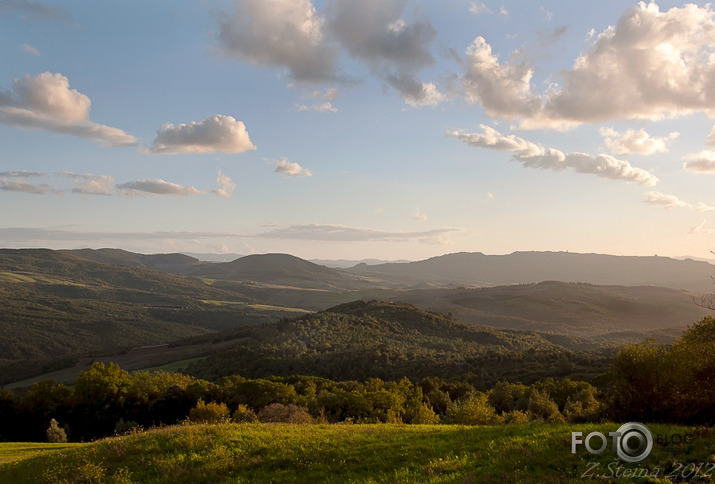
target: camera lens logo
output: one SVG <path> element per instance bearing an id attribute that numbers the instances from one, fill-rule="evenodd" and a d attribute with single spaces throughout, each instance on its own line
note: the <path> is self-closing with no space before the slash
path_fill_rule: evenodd
<path id="1" fill-rule="evenodd" d="M 642 461 L 650 455 L 653 447 L 653 438 L 649 429 L 644 425 L 634 422 L 630 422 L 621 426 L 616 433 L 616 437 L 614 441 L 616 453 L 623 461 L 633 463 Z"/>
<path id="2" fill-rule="evenodd" d="M 639 462 L 647 458 L 651 453 L 653 446 L 653 437 L 650 431 L 644 424 L 630 422 L 623 425 L 615 432 L 609 432 L 608 435 L 612 440 L 612 444 L 614 452 L 621 460 L 631 463 Z M 583 432 L 573 431 L 571 439 L 571 451 L 575 454 L 579 445 L 584 445 L 587 450 L 592 454 L 600 454 L 605 451 L 608 445 L 608 439 L 603 433 L 596 431 L 590 433 L 583 439 Z"/>

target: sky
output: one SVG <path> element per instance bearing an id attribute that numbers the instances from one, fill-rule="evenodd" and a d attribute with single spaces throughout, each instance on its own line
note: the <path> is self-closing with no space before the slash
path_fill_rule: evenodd
<path id="1" fill-rule="evenodd" d="M 709 3 L 594 1 L 347 0 L 109 1 L 0 0 L 0 247 L 94 248 L 113 247 L 144 253 L 289 253 L 303 258 L 417 260 L 454 252 L 497 254 L 531 250 L 613 254 L 711 257 L 715 242 L 715 12 Z"/>

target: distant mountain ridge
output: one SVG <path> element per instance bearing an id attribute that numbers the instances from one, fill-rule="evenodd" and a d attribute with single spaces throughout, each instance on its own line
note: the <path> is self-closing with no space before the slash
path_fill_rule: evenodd
<path id="1" fill-rule="evenodd" d="M 457 253 L 431 258 L 423 261 L 400 264 L 393 263 L 369 266 L 361 264 L 349 269 L 351 273 L 392 281 L 413 284 L 428 282 L 440 284 L 482 286 L 494 286 L 525 283 L 536 283 L 548 280 L 567 282 L 581 282 L 603 285 L 654 286 L 701 292 L 711 292 L 715 289 L 712 278 L 715 273 L 715 266 L 704 261 L 682 260 L 653 256 L 648 257 L 583 254 L 564 252 L 515 252 L 507 255 L 486 255 L 482 253 Z"/>

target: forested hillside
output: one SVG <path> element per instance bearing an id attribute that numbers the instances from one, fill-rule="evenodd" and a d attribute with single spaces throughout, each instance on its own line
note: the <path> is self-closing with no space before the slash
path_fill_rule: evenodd
<path id="1" fill-rule="evenodd" d="M 465 324 L 440 314 L 426 312 L 404 303 L 370 301 L 356 301 L 320 312 L 256 327 L 248 327 L 234 332 L 232 336 L 239 339 L 235 344 L 191 365 L 186 371 L 196 376 L 212 379 L 231 374 L 259 377 L 278 375 L 305 374 L 337 379 L 362 379 L 375 377 L 387 379 L 416 378 L 432 376 L 469 381 L 478 385 L 489 386 L 499 380 L 534 381 L 549 376 L 568 376 L 589 380 L 604 370 L 612 351 L 607 348 L 593 349 L 589 352 L 569 350 L 568 345 L 578 346 L 578 341 L 563 337 L 561 344 L 552 343 L 538 333 L 501 330 Z"/>

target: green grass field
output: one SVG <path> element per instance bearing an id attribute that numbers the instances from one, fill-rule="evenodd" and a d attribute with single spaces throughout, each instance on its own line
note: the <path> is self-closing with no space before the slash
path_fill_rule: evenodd
<path id="1" fill-rule="evenodd" d="M 65 443 L 30 443 L 23 442 L 19 443 L 0 443 L 0 466 L 12 462 L 26 459 L 50 452 L 75 448 L 87 444 Z"/>
<path id="2" fill-rule="evenodd" d="M 701 482 L 713 482 L 715 462 L 715 440 L 712 432 L 699 432 L 692 428 L 656 425 L 649 426 L 654 435 L 661 435 L 672 441 L 674 436 L 692 434 L 691 442 L 668 445 L 657 444 L 648 458 L 637 464 L 619 464 L 610 447 L 600 455 L 591 455 L 581 446 L 575 455 L 571 453 L 571 430 L 587 433 L 597 430 L 605 434 L 618 428 L 618 424 L 578 425 L 556 424 L 534 424 L 492 427 L 378 425 L 221 424 L 168 427 L 122 437 L 116 437 L 0 466 L 0 482 L 80 482 L 193 483 L 197 482 L 294 483 L 342 482 L 361 483 L 427 482 L 438 483 L 581 482 L 591 480 L 598 482 L 633 482 L 632 476 L 651 475 L 637 482 L 668 482 L 690 480 L 696 474 Z"/>

